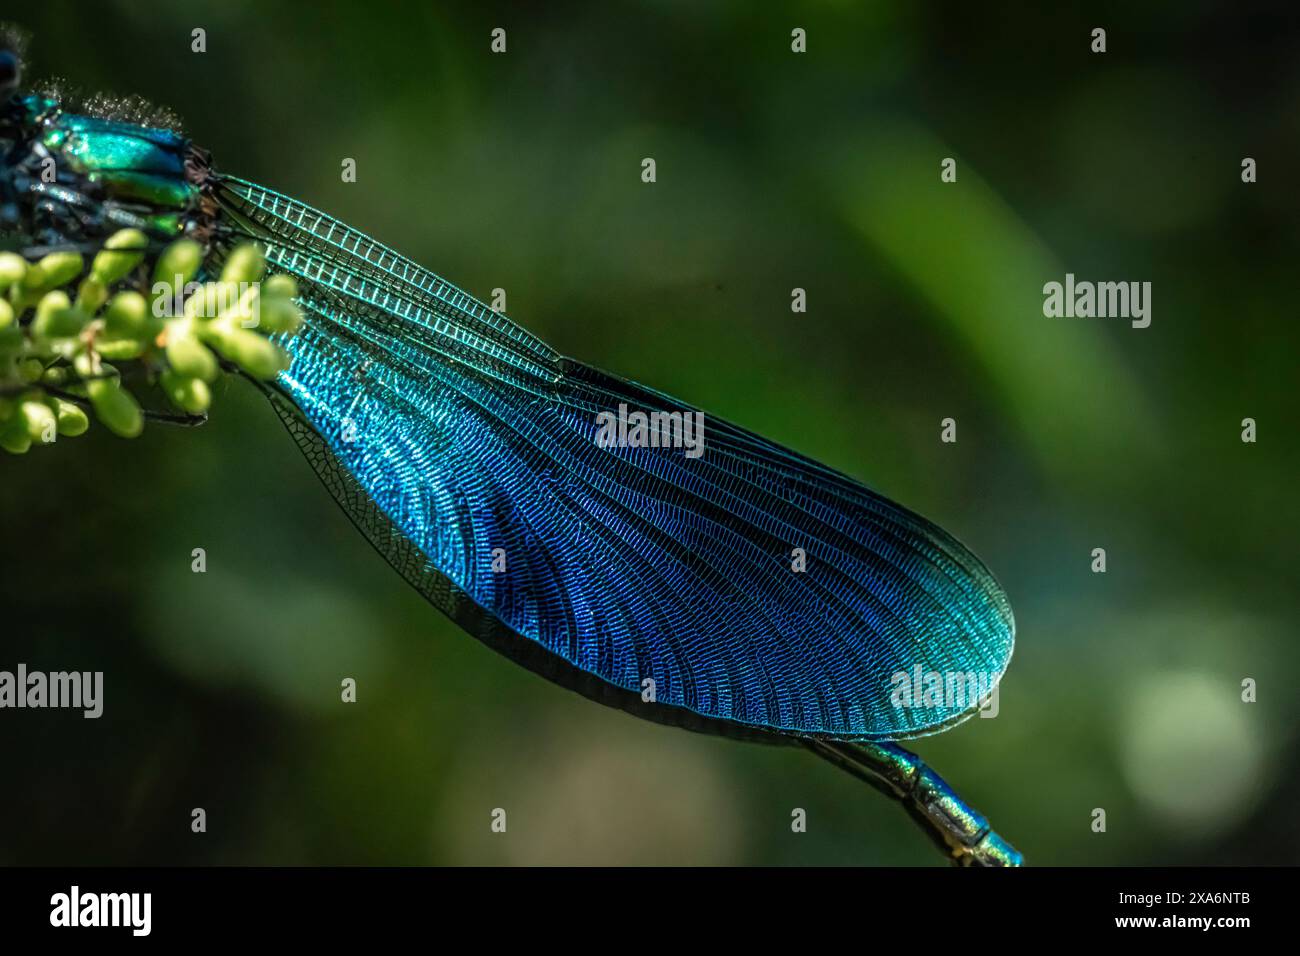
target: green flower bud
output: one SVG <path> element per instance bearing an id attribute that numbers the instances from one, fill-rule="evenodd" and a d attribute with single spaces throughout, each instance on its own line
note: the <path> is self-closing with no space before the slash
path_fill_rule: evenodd
<path id="1" fill-rule="evenodd" d="M 40 380 L 44 372 L 44 365 L 41 360 L 34 358 L 30 358 L 22 361 L 18 364 L 18 374 L 21 380 L 26 383 L 34 383 Z"/>
<path id="2" fill-rule="evenodd" d="M 54 410 L 42 401 L 34 400 L 22 401 L 20 413 L 23 417 L 28 436 L 34 443 L 45 444 L 53 442 L 57 434 L 57 418 Z"/>
<path id="3" fill-rule="evenodd" d="M 253 243 L 243 243 L 231 251 L 224 265 L 221 276 L 222 282 L 245 283 L 259 282 L 265 272 L 265 259 L 260 249 Z"/>
<path id="4" fill-rule="evenodd" d="M 38 297 L 41 291 L 45 286 L 45 273 L 39 263 L 29 263 L 18 285 L 19 295 L 23 301 L 30 301 Z"/>
<path id="5" fill-rule="evenodd" d="M 115 368 L 107 363 L 101 362 L 98 353 L 87 351 L 78 351 L 73 360 L 73 365 L 77 375 L 84 379 L 100 378 L 107 375 L 117 379 L 119 376 Z"/>
<path id="6" fill-rule="evenodd" d="M 173 288 L 178 284 L 182 287 L 196 275 L 202 263 L 203 249 L 199 243 L 189 239 L 180 239 L 167 246 L 160 255 L 154 269 L 153 284 L 165 283 Z"/>
<path id="7" fill-rule="evenodd" d="M 7 299 L 0 298 L 0 330 L 9 327 L 14 321 L 15 316 L 13 308 Z"/>
<path id="8" fill-rule="evenodd" d="M 69 283 L 80 275 L 84 267 L 84 261 L 78 252 L 53 252 L 43 257 L 38 264 L 44 274 L 42 287 L 47 289 L 60 287 Z"/>
<path id="9" fill-rule="evenodd" d="M 266 278 L 261 285 L 263 297 L 291 299 L 296 298 L 298 292 L 296 280 L 293 276 L 283 273 L 277 273 Z"/>
<path id="10" fill-rule="evenodd" d="M 258 328 L 260 324 L 260 285 L 252 285 L 245 288 L 233 304 L 228 301 L 220 316 L 227 324 L 244 328 Z M 230 290 L 237 291 L 239 286 L 230 286 Z"/>
<path id="11" fill-rule="evenodd" d="M 53 291 L 45 294 L 37 305 L 35 318 L 32 325 L 32 331 L 37 337 L 49 339 L 73 337 L 80 333 L 88 320 L 86 315 L 73 307 L 66 294 L 61 291 Z"/>
<path id="12" fill-rule="evenodd" d="M 250 330 L 239 328 L 222 329 L 217 334 L 217 342 L 224 355 L 233 361 L 255 378 L 269 380 L 288 367 L 288 359 L 284 352 L 266 338 Z"/>
<path id="13" fill-rule="evenodd" d="M 22 423 L 20 418 L 15 417 L 7 428 L 0 430 L 0 448 L 12 454 L 24 454 L 30 449 L 31 439 Z M 19 423 L 16 427 L 13 422 Z"/>
<path id="14" fill-rule="evenodd" d="M 124 229 L 110 236 L 104 243 L 103 250 L 96 255 L 92 267 L 92 273 L 106 286 L 110 286 L 124 277 L 142 260 L 147 249 L 147 238 L 137 229 Z"/>
<path id="15" fill-rule="evenodd" d="M 55 312 L 70 309 L 72 304 L 66 293 L 59 290 L 49 292 L 42 296 L 37 308 L 36 322 L 42 321 L 42 315 L 48 316 L 43 321 L 52 321 L 49 317 Z"/>
<path id="16" fill-rule="evenodd" d="M 41 377 L 41 381 L 46 384 L 58 386 L 64 383 L 67 377 L 67 369 L 62 366 L 57 365 L 49 367 L 45 370 Z"/>
<path id="17" fill-rule="evenodd" d="M 75 304 L 77 308 L 87 315 L 93 316 L 103 305 L 108 295 L 107 287 L 97 276 L 90 274 L 80 283 Z"/>
<path id="18" fill-rule="evenodd" d="M 122 437 L 132 438 L 138 436 L 143 429 L 143 414 L 137 401 L 113 379 L 95 379 L 86 383 L 89 396 L 98 418 L 109 430 Z"/>
<path id="19" fill-rule="evenodd" d="M 0 252 L 0 291 L 22 281 L 28 269 L 28 263 L 20 256 L 11 252 Z"/>
<path id="20" fill-rule="evenodd" d="M 178 324 L 170 328 L 166 350 L 166 356 L 171 367 L 178 375 L 210 381 L 215 378 L 218 372 L 218 363 L 212 351 L 192 334 L 172 334 L 180 329 Z"/>
<path id="21" fill-rule="evenodd" d="M 59 399 L 55 399 L 57 411 L 57 426 L 58 434 L 68 437 L 76 437 L 86 432 L 89 426 L 88 418 L 83 409 L 72 403 Z"/>
<path id="22" fill-rule="evenodd" d="M 201 414 L 210 407 L 211 393 L 208 384 L 201 379 L 185 376 L 170 370 L 162 375 L 161 384 L 169 399 L 180 409 L 190 414 Z"/>
<path id="23" fill-rule="evenodd" d="M 152 338 L 157 333 L 157 323 L 152 321 L 144 296 L 137 292 L 128 290 L 117 293 L 109 300 L 104 313 L 105 329 L 108 335 L 114 338 L 128 338 L 142 340 Z"/>
<path id="24" fill-rule="evenodd" d="M 210 320 L 218 317 L 222 303 L 231 301 L 235 297 L 233 288 L 222 283 L 207 282 L 184 302 L 184 317 L 196 320 Z"/>
<path id="25" fill-rule="evenodd" d="M 267 333 L 295 333 L 302 323 L 302 313 L 289 298 L 268 295 L 264 290 L 260 303 L 260 328 Z"/>
<path id="26" fill-rule="evenodd" d="M 116 361 L 124 361 L 138 358 L 146 352 L 147 344 L 137 339 L 114 339 L 110 340 L 98 340 L 96 347 L 102 357 Z"/>

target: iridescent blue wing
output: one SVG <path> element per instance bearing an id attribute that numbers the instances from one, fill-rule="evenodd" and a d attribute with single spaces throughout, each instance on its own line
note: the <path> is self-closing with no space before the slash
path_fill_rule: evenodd
<path id="1" fill-rule="evenodd" d="M 371 239 L 310 208 L 244 181 L 226 180 L 217 192 L 235 228 L 264 242 L 271 264 L 298 277 L 308 322 L 287 345 L 294 361 L 280 381 L 277 405 L 330 490 L 385 557 L 430 600 L 471 633 L 553 680 L 654 719 L 706 729 L 882 740 L 930 734 L 970 715 L 971 703 L 931 697 L 923 706 L 898 706 L 895 674 L 976 675 L 995 684 L 1012 653 L 1014 625 L 1007 599 L 988 571 L 968 550 L 940 528 L 841 475 L 724 421 L 705 416 L 703 453 L 693 458 L 686 448 L 606 447 L 598 440 L 602 411 L 695 412 L 667 396 L 565 359 L 499 314 Z M 796 548 L 806 555 L 806 571 L 793 571 Z"/>

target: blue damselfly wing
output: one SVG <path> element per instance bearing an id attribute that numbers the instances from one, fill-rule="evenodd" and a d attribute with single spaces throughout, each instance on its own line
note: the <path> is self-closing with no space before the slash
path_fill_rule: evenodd
<path id="1" fill-rule="evenodd" d="M 872 741 L 905 739 L 940 731 L 973 713 L 971 701 L 936 698 L 923 707 L 901 707 L 891 696 L 896 674 L 979 674 L 995 685 L 1013 653 L 1014 623 L 1008 600 L 985 566 L 946 531 L 854 481 L 728 422 L 705 415 L 702 448 L 610 446 L 599 440 L 600 417 L 628 410 L 690 417 L 698 411 L 670 397 L 561 356 L 517 325 L 427 270 L 315 209 L 244 180 L 219 176 L 214 191 L 234 232 L 261 241 L 273 268 L 297 276 L 308 322 L 286 345 L 293 364 L 280 378 L 275 404 L 326 485 L 377 549 L 430 601 L 472 634 L 552 680 L 653 719 L 700 729 Z"/>

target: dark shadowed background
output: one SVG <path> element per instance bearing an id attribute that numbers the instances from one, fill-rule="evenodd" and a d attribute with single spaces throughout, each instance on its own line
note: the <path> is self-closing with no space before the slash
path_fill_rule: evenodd
<path id="1" fill-rule="evenodd" d="M 679 396 L 843 470 L 949 528 L 986 560 L 1012 597 L 1019 637 L 995 720 L 974 720 L 917 748 L 1035 864 L 1280 863 L 1300 859 L 1295 479 L 1300 34 L 1295 17 L 1189 2 L 1146 12 L 1104 3 L 1087 15 L 1021 8 L 1012 13 L 906 2 L 541 4 L 40 3 L 4 13 L 33 33 L 32 74 L 170 105 L 218 165 L 335 214 L 483 298 L 504 287 L 511 316 L 564 352 Z M 899 809 L 801 750 L 741 744 L 642 723 L 550 685 L 472 641 L 422 602 L 350 527 L 257 393 L 235 380 L 218 389 L 211 423 L 198 431 L 151 426 L 134 442 L 104 432 L 0 462 L 2 668 L 104 670 L 106 714 L 96 722 L 62 711 L 0 711 L 0 863 L 905 863 L 940 862 Z M 1152 323 L 1043 317 L 1042 285 L 1069 272 L 1083 279 L 1152 282 Z M 341 678 L 358 679 L 359 703 L 339 703 Z M 492 56 L 488 33 L 505 27 L 509 52 Z M 208 833 L 190 833 L 191 808 L 207 809 Z M 807 809 L 808 833 L 790 833 L 791 808 Z M 1088 51 L 1095 26 L 1108 29 L 1108 53 Z M 791 288 L 807 289 L 808 313 L 791 314 Z M 495 807 L 508 810 L 508 834 L 489 833 Z M 656 158 L 658 183 L 640 182 L 641 158 Z M 942 158 L 957 159 L 958 182 L 940 183 Z M 190 573 L 193 548 L 207 549 L 208 573 Z M 807 30 L 808 53 L 790 52 L 792 28 Z M 1257 159 L 1259 182 L 1241 182 L 1242 158 Z M 945 417 L 957 420 L 958 442 L 938 441 Z M 1240 441 L 1244 417 L 1258 421 L 1258 443 Z M 1108 573 L 1090 572 L 1095 547 L 1107 549 Z M 207 53 L 190 52 L 193 28 L 207 30 Z M 1258 703 L 1241 702 L 1243 679 L 1258 681 Z M 340 181 L 344 157 L 357 160 L 358 182 Z M 1106 809 L 1107 832 L 1091 831 L 1093 809 Z"/>

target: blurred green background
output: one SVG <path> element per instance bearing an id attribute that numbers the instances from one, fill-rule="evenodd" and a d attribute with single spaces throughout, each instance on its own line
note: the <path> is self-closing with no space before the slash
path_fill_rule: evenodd
<path id="1" fill-rule="evenodd" d="M 170 105 L 220 167 L 307 201 L 372 234 L 483 298 L 505 287 L 511 316 L 564 352 L 672 393 L 841 469 L 953 530 L 996 571 L 1017 610 L 1018 640 L 996 720 L 976 720 L 916 748 L 1036 864 L 1287 863 L 1300 859 L 1295 474 L 1300 43 L 1294 15 L 1181 4 L 1145 11 L 1104 3 L 1085 14 L 908 3 L 409 4 L 223 3 L 44 3 L 7 14 L 34 34 L 30 73 Z M 761 747 L 649 725 L 550 685 L 474 642 L 421 602 L 349 526 L 258 394 L 235 380 L 218 390 L 212 423 L 197 431 L 154 426 L 130 443 L 104 433 L 0 463 L 4 622 L 0 668 L 105 670 L 105 717 L 54 711 L 0 712 L 0 863 L 497 864 L 936 864 L 940 859 L 897 807 L 798 748 Z M 1081 279 L 1152 281 L 1153 325 L 1042 316 L 1042 285 L 1071 271 Z M 1107 28 L 1109 53 L 1088 52 L 1092 27 Z M 359 680 L 359 703 L 338 702 L 344 676 Z M 508 54 L 489 54 L 489 31 L 507 29 Z M 808 833 L 790 833 L 791 807 L 808 810 Z M 207 809 L 208 833 L 190 833 L 190 808 Z M 790 313 L 791 288 L 807 289 L 808 314 Z M 508 834 L 488 832 L 494 807 L 508 810 Z M 958 160 L 958 183 L 940 183 L 941 158 Z M 808 54 L 790 52 L 791 28 L 807 30 Z M 1244 156 L 1258 160 L 1259 183 L 1240 182 Z M 192 548 L 207 549 L 208 573 L 190 573 Z M 1108 573 L 1090 573 L 1092 548 L 1107 549 Z M 1259 703 L 1240 702 L 1242 679 L 1258 680 Z M 944 417 L 957 419 L 958 443 L 939 443 Z M 357 159 L 358 182 L 340 182 L 342 158 Z M 1258 420 L 1258 443 L 1239 440 L 1244 417 Z M 658 183 L 640 183 L 645 156 L 657 159 Z M 207 53 L 189 52 L 193 28 L 207 30 Z M 1091 832 L 1092 809 L 1107 810 L 1107 833 Z"/>

